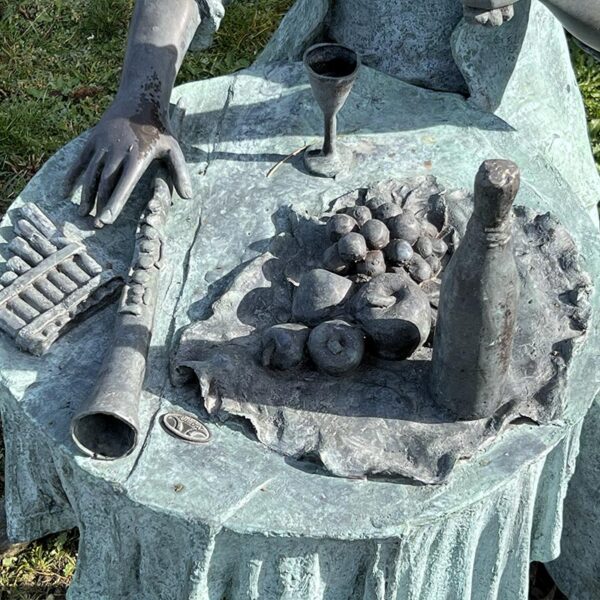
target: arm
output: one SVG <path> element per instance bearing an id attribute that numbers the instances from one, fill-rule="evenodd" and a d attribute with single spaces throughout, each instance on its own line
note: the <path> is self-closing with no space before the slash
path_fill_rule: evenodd
<path id="1" fill-rule="evenodd" d="M 567 30 L 582 43 L 595 51 L 600 52 L 600 0 L 541 0 L 554 14 L 559 20 L 565 29 Z"/>
<path id="2" fill-rule="evenodd" d="M 115 99 L 91 133 L 90 138 L 68 178 L 69 192 L 79 177 L 83 176 L 83 187 L 80 208 L 81 215 L 89 214 L 96 206 L 95 226 L 100 227 L 115 221 L 136 185 L 153 160 L 160 159 L 167 161 L 176 189 L 180 196 L 190 198 L 192 193 L 191 183 L 183 154 L 170 129 L 169 116 L 169 101 L 177 73 L 200 21 L 200 14 L 196 0 L 169 0 L 167 8 L 163 0 L 138 0 L 131 23 L 127 48 L 120 85 Z"/>

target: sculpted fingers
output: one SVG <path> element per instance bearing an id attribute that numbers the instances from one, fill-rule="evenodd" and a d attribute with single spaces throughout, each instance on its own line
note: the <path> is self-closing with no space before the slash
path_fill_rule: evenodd
<path id="1" fill-rule="evenodd" d="M 73 189 L 81 175 L 82 175 L 94 151 L 94 144 L 90 141 L 88 141 L 81 153 L 68 171 L 65 178 L 65 192 L 68 196 L 72 193 Z"/>
<path id="2" fill-rule="evenodd" d="M 514 7 L 512 4 L 501 8 L 495 8 L 490 10 L 478 8 L 465 7 L 464 11 L 464 15 L 467 21 L 477 24 L 492 27 L 497 27 L 501 25 L 505 22 L 511 20 L 514 15 Z"/>
<path id="3" fill-rule="evenodd" d="M 504 23 L 510 20 L 514 17 L 514 5 L 510 5 L 505 7 L 504 6 L 501 10 Z"/>
<path id="4" fill-rule="evenodd" d="M 177 191 L 181 198 L 190 199 L 193 193 L 189 171 L 181 148 L 175 139 L 173 139 L 168 152 L 167 157 L 170 173 Z"/>
<path id="5" fill-rule="evenodd" d="M 97 209 L 95 214 L 100 215 L 103 211 L 114 189 L 121 171 L 124 160 L 124 157 L 117 155 L 113 155 L 105 160 L 105 164 L 99 182 L 97 194 L 96 205 Z"/>
<path id="6" fill-rule="evenodd" d="M 98 216 L 95 221 L 95 226 L 99 228 L 114 222 L 121 212 L 128 199 L 153 158 L 150 154 L 143 159 L 130 155 L 125 161 L 119 177 L 106 206 Z"/>
<path id="7" fill-rule="evenodd" d="M 83 184 L 79 212 L 83 216 L 89 214 L 92 210 L 94 206 L 101 173 L 102 167 L 104 161 L 105 151 L 98 151 L 93 157 L 87 166 L 83 180 Z"/>

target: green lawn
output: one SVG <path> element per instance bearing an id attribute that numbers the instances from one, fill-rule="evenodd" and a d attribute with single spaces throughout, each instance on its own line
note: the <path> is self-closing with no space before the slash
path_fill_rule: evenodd
<path id="1" fill-rule="evenodd" d="M 129 20 L 134 0 L 0 0 L 0 210 L 5 209 L 31 177 L 56 150 L 94 124 L 109 103 L 117 87 Z M 188 55 L 179 76 L 178 83 L 221 75 L 250 65 L 293 0 L 243 0 L 234 3 L 228 11 L 214 45 L 208 51 Z"/>
<path id="2" fill-rule="evenodd" d="M 40 167 L 57 149 L 95 123 L 115 92 L 133 0 L 0 0 L 0 215 Z M 187 57 L 179 77 L 179 82 L 221 75 L 249 65 L 262 47 L 293 0 L 237 0 L 229 9 L 211 50 Z M 57 600 L 62 599 L 74 570 L 77 541 L 76 532 L 70 532 L 51 537 L 33 545 L 18 557 L 4 559 L 0 568 L 0 599 Z M 575 47 L 573 55 L 587 109 L 595 154 L 600 164 L 600 68 Z M 2 469 L 3 457 L 0 444 L 0 473 Z M 0 475 L 0 497 L 3 481 Z"/>

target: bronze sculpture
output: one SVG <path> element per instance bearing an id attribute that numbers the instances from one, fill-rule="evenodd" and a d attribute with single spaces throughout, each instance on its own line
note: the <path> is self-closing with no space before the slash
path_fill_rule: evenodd
<path id="1" fill-rule="evenodd" d="M 353 50 L 337 44 L 323 43 L 308 48 L 303 59 L 315 97 L 324 115 L 324 141 L 322 147 L 316 146 L 307 148 L 304 153 L 304 163 L 311 174 L 334 178 L 341 170 L 351 166 L 353 152 L 337 141 L 337 114 L 345 102 L 356 78 L 361 60 Z"/>
<path id="2" fill-rule="evenodd" d="M 369 565 L 375 547 L 380 570 L 367 569 L 367 580 L 402 590 L 405 596 L 438 597 L 467 590 L 481 597 L 524 598 L 514 587 L 529 560 L 549 560 L 559 552 L 547 539 L 561 527 L 548 521 L 562 501 L 577 445 L 578 423 L 596 390 L 585 376 L 597 352 L 597 301 L 581 264 L 597 274 L 598 243 L 581 202 L 598 194 L 564 39 L 554 18 L 538 1 L 521 0 L 503 27 L 484 27 L 463 21 L 461 2 L 397 0 L 300 0 L 288 15 L 261 63 L 234 75 L 177 88 L 172 95 L 189 109 L 181 137 L 195 192 L 189 203 L 176 201 L 167 220 L 167 252 L 140 411 L 140 442 L 130 458 L 101 466 L 79 453 L 68 436 L 68 421 L 87 397 L 101 368 L 100 348 L 111 351 L 111 310 L 75 330 L 41 360 L 18 352 L 1 337 L 3 411 L 9 448 L 24 447 L 34 451 L 8 452 L 13 522 L 22 527 L 29 497 L 15 479 L 34 483 L 36 515 L 73 504 L 86 543 L 99 537 L 107 556 L 123 556 L 125 576 L 108 560 L 86 567 L 83 551 L 75 594 L 118 596 L 117 588 L 141 597 L 207 594 L 189 586 L 189 572 L 211 573 L 212 596 L 243 596 L 251 586 L 228 566 L 256 573 L 262 557 L 295 557 L 293 571 L 275 563 L 274 576 L 261 567 L 261 598 L 285 581 L 303 583 L 315 563 L 303 561 L 308 542 L 324 539 L 330 555 L 347 555 L 333 540 L 344 539 L 352 564 Z M 465 421 L 435 405 L 426 387 L 436 340 L 430 335 L 440 303 L 439 276 L 463 239 L 472 207 L 472 181 L 481 160 L 509 156 L 523 168 L 523 184 L 514 209 L 513 233 L 521 291 L 510 374 L 500 408 L 489 418 Z M 321 120 L 300 61 L 304 49 L 328 35 L 362 54 L 365 65 L 344 110 L 342 131 L 357 151 L 357 167 L 333 180 L 308 176 L 297 153 L 272 177 L 265 177 L 269 164 L 320 138 Z M 90 135 L 76 141 L 52 163 L 60 169 L 54 186 L 39 177 L 26 191 L 56 222 L 80 228 L 101 257 L 129 265 L 139 210 L 151 196 L 144 180 L 114 226 L 94 231 L 91 218 L 75 218 L 77 199 L 58 196 L 64 166 L 73 162 Z M 319 288 L 320 269 L 343 279 L 346 293 L 311 306 L 327 314 L 306 325 L 299 300 L 296 323 L 292 317 L 296 295 Z M 368 55 L 369 41 L 351 26 L 353 7 L 368 5 L 383 40 L 379 55 Z M 323 595 L 347 598 L 364 582 L 316 555 L 329 569 Z M 401 338 L 390 334 L 418 313 L 430 316 L 422 331 L 402 348 L 377 346 Z M 405 276 L 425 295 L 430 306 L 401 317 Z M 246 545 L 211 537 L 215 518 L 227 527 L 234 521 L 253 536 Z M 208 436 L 190 420 L 171 419 L 175 406 L 208 421 L 212 437 L 207 446 L 189 445 Z M 204 31 L 218 20 L 218 0 L 199 0 Z M 216 552 L 202 562 L 190 549 L 188 534 Z M 192 376 L 191 385 L 174 388 L 167 377 L 170 358 L 173 381 Z M 325 8 L 332 8 L 331 29 L 312 27 L 322 21 Z M 530 67 L 552 59 L 553 77 Z M 420 37 L 419 25 L 443 38 L 444 49 L 430 36 Z M 424 45 L 390 30 L 408 27 Z M 134 538 L 112 535 L 116 527 L 128 531 L 135 522 Z M 491 566 L 463 573 L 452 564 L 482 565 Z M 344 480 L 384 474 L 386 482 Z M 145 560 L 147 577 L 128 567 Z M 172 568 L 156 568 L 168 556 L 176 557 Z M 227 547 L 250 553 L 242 557 L 227 555 Z M 437 234 L 421 218 L 430 211 Z M 499 25 L 498 12 L 479 20 Z M 422 542 L 405 539 L 408 525 Z M 318 285 L 301 283 L 307 271 Z M 427 485 L 406 486 L 402 476 Z M 45 516 L 40 532 L 56 523 Z M 415 348 L 408 361 L 397 358 Z M 370 557 L 359 554 L 366 541 Z M 163 511 L 170 518 L 155 526 Z M 407 550 L 419 561 L 405 561 Z M 447 550 L 440 561 L 439 541 Z"/>
<path id="3" fill-rule="evenodd" d="M 324 254 L 323 269 L 306 272 L 295 296 L 291 315 L 298 325 L 278 324 L 264 335 L 263 365 L 286 369 L 303 363 L 308 355 L 323 372 L 338 375 L 356 369 L 363 359 L 365 334 L 374 345 L 376 354 L 389 359 L 406 359 L 425 343 L 430 333 L 431 321 L 427 296 L 418 286 L 436 278 L 448 245 L 434 226 L 430 236 L 414 215 L 391 202 L 382 207 L 373 200 L 368 205 L 355 207 L 356 219 L 350 214 L 336 215 L 329 224 L 333 244 Z M 192 189 L 182 152 L 168 122 L 168 103 L 177 70 L 201 20 L 196 1 L 178 0 L 178 10 L 163 15 L 156 0 L 140 0 L 136 6 L 121 86 L 115 101 L 94 131 L 68 181 L 71 185 L 85 168 L 81 214 L 96 210 L 95 226 L 101 227 L 115 221 L 141 175 L 154 159 L 165 159 L 179 195 L 191 197 Z M 507 375 L 516 308 L 516 295 L 510 307 L 501 302 L 513 320 L 504 322 L 502 331 L 492 328 L 488 336 L 507 338 L 501 363 L 490 357 L 455 352 L 457 344 L 477 348 L 472 336 L 461 336 L 460 330 L 469 318 L 448 318 L 443 308 L 456 295 L 447 284 L 436 335 L 433 389 L 440 402 L 462 419 L 490 417 L 506 401 L 503 383 Z M 351 152 L 336 144 L 336 114 L 348 96 L 361 61 L 354 51 L 338 44 L 318 44 L 307 49 L 303 57 L 313 91 L 325 116 L 325 140 L 322 148 L 308 148 L 303 156 L 307 169 L 312 173 L 332 178 L 351 163 Z M 515 1 L 497 0 L 465 0 L 464 17 L 479 25 L 499 26 L 513 18 Z M 459 399 L 451 389 L 452 366 L 463 359 L 475 372 L 467 378 L 474 385 L 471 396 Z M 73 432 L 78 443 L 88 450 L 95 443 L 82 441 L 94 427 L 83 428 L 84 419 L 77 417 Z M 356 292 L 345 276 L 353 268 L 365 286 L 353 299 L 349 313 L 344 302 Z M 569 11 L 570 27 L 580 23 L 592 8 L 591 4 Z M 495 308 L 482 303 L 471 307 L 485 324 Z M 128 403 L 126 422 L 136 431 L 135 403 Z M 585 29 L 585 43 L 594 44 L 600 40 L 600 27 L 590 35 L 588 22 Z M 104 397 L 112 376 L 105 370 L 97 397 Z M 131 451 L 135 444 L 135 437 L 119 436 L 127 441 L 125 452 L 118 446 L 115 457 Z M 349 314 L 359 325 L 355 328 L 337 319 Z M 484 365 L 492 366 L 485 383 L 479 380 Z M 492 287 L 497 275 L 488 270 L 483 277 Z M 386 263 L 394 265 L 395 273 L 386 273 Z M 462 285 L 463 277 L 456 275 L 454 285 Z M 455 386 L 458 394 L 461 389 L 461 376 Z M 477 202 L 485 192 L 476 191 Z M 104 414 L 102 407 L 91 414 Z M 370 214 L 357 215 L 362 208 Z M 151 331 L 151 319 L 144 331 Z M 489 397 L 494 388 L 496 401 Z M 317 326 L 311 333 L 306 326 Z M 119 408 L 108 411 L 118 415 Z"/>
<path id="4" fill-rule="evenodd" d="M 72 187 L 77 179 L 83 175 L 83 190 L 80 213 L 87 214 L 96 209 L 95 225 L 101 227 L 115 221 L 140 178 L 154 159 L 161 159 L 167 163 L 178 193 L 184 198 L 192 196 L 192 188 L 182 151 L 172 132 L 168 115 L 168 106 L 175 79 L 184 57 L 202 20 L 201 5 L 195 0 L 173 0 L 168 11 L 163 10 L 163 0 L 138 0 L 132 20 L 120 87 L 114 101 L 95 128 L 79 160 L 68 179 L 68 186 Z M 600 51 L 600 2 L 596 0 L 544 0 L 573 35 L 581 37 L 583 44 Z M 499 25 L 512 16 L 513 6 L 518 0 L 464 0 L 466 14 L 477 22 L 488 25 Z M 217 11 L 222 9 L 220 2 L 210 1 L 207 6 L 217 4 Z"/>
<path id="5" fill-rule="evenodd" d="M 483 418 L 493 414 L 506 402 L 505 388 L 510 368 L 518 307 L 519 281 L 512 240 L 512 206 L 520 185 L 520 173 L 518 167 L 509 161 L 488 161 L 481 166 L 475 181 L 474 210 L 463 239 L 448 267 L 440 292 L 440 302 L 432 362 L 433 392 L 441 403 L 461 419 Z"/>

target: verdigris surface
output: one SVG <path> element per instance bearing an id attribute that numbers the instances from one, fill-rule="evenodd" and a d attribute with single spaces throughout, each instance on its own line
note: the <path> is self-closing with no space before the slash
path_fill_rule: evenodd
<path id="1" fill-rule="evenodd" d="M 591 296 L 592 317 L 585 352 L 575 353 L 564 393 L 568 399 L 562 421 L 540 426 L 525 424 L 505 431 L 495 444 L 456 467 L 447 485 L 413 486 L 384 481 L 357 481 L 323 476 L 313 465 L 283 458 L 235 429 L 210 423 L 212 438 L 208 445 L 189 446 L 165 433 L 158 421 L 175 406 L 199 413 L 196 385 L 174 390 L 168 378 L 168 352 L 181 328 L 211 315 L 211 306 L 233 280 L 229 273 L 266 252 L 277 227 L 270 218 L 280 207 L 303 206 L 313 216 L 323 212 L 344 193 L 385 177 L 401 179 L 434 172 L 445 189 L 469 188 L 479 163 L 492 155 L 509 156 L 524 168 L 520 203 L 539 215 L 550 210 L 570 231 L 590 275 L 598 274 L 600 251 L 593 227 L 575 191 L 577 168 L 568 184 L 550 161 L 545 145 L 536 146 L 528 131 L 520 132 L 455 95 L 422 90 L 368 69 L 363 70 L 341 118 L 340 130 L 354 133 L 345 140 L 366 154 L 362 169 L 338 180 L 312 179 L 301 170 L 301 157 L 282 166 L 273 178 L 264 176 L 276 161 L 320 136 L 321 122 L 300 64 L 270 66 L 178 88 L 175 99 L 184 97 L 187 110 L 183 139 L 194 177 L 195 199 L 174 203 L 167 228 L 166 274 L 161 283 L 158 314 L 141 408 L 142 445 L 130 457 L 107 465 L 79 455 L 69 437 L 69 420 L 92 390 L 111 331 L 113 310 L 107 310 L 67 334 L 42 360 L 16 352 L 10 339 L 0 338 L 2 409 L 7 448 L 7 506 L 10 535 L 27 540 L 78 524 L 82 535 L 77 574 L 69 598 L 243 598 L 250 592 L 257 598 L 348 598 L 357 593 L 367 598 L 527 598 L 529 560 L 548 561 L 559 554 L 562 498 L 574 467 L 581 421 L 598 384 L 593 375 L 598 341 L 598 295 Z M 108 249 L 121 266 L 129 264 L 143 191 L 116 226 L 96 231 L 88 220 L 79 220 L 74 203 L 61 197 L 62 175 L 85 140 L 78 140 L 52 159 L 24 191 L 14 208 L 27 201 L 37 201 L 57 223 L 71 222 L 87 241 Z M 584 181 L 597 196 L 596 179 Z"/>
<path id="2" fill-rule="evenodd" d="M 306 305 L 323 290 L 305 291 L 306 274 L 317 273 L 330 242 L 327 221 L 341 210 L 377 200 L 415 214 L 438 216 L 440 229 L 454 231 L 454 246 L 464 231 L 474 200 L 466 191 L 442 189 L 431 175 L 413 181 L 389 181 L 340 197 L 324 217 L 305 215 L 299 204 L 290 215 L 281 210 L 274 217 L 279 233 L 270 244 L 268 251 L 227 275 L 232 281 L 211 308 L 212 316 L 186 328 L 174 358 L 177 375 L 192 368 L 200 383 L 201 400 L 208 413 L 225 420 L 234 415 L 248 420 L 259 441 L 290 458 L 318 460 L 333 474 L 354 477 L 374 475 L 402 476 L 423 483 L 443 483 L 459 458 L 470 458 L 476 451 L 493 440 L 510 422 L 523 416 L 542 424 L 562 417 L 565 400 L 564 391 L 570 362 L 589 317 L 590 279 L 581 269 L 575 247 L 567 231 L 550 214 L 538 215 L 519 207 L 512 234 L 521 285 L 509 384 L 502 388 L 504 407 L 494 415 L 459 423 L 449 411 L 439 408 L 430 395 L 432 345 L 418 349 L 408 361 L 381 360 L 372 354 L 337 374 L 321 373 L 314 367 L 321 364 L 309 342 L 313 365 L 302 363 L 295 368 L 277 371 L 261 363 L 265 331 L 288 320 L 314 326 L 338 316 L 350 323 L 358 323 L 369 336 L 371 320 L 365 322 L 363 304 L 378 278 L 362 283 L 355 279 L 354 290 L 344 287 L 344 300 L 330 299 L 315 320 L 311 312 L 297 310 L 298 298 Z M 439 300 L 439 280 L 431 279 L 424 284 L 434 307 Z M 393 330 L 395 318 L 376 315 L 387 336 L 400 336 Z M 375 351 L 383 343 L 373 339 Z M 344 281 L 339 275 L 328 276 Z"/>
<path id="3" fill-rule="evenodd" d="M 0 272 L 0 330 L 12 337 L 19 348 L 37 355 L 45 353 L 58 337 L 80 320 L 114 298 L 122 282 L 110 267 L 104 267 L 91 256 L 85 246 L 77 241 L 65 238 L 43 211 L 33 203 L 28 203 L 12 214 L 14 235 L 6 247 L 6 264 Z"/>

